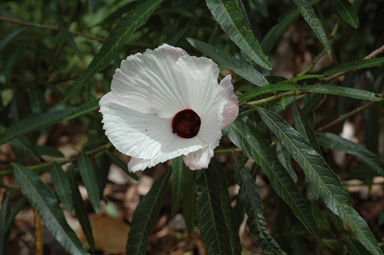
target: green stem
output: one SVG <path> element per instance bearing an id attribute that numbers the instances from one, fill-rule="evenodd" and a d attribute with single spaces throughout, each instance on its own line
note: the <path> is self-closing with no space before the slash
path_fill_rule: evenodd
<path id="1" fill-rule="evenodd" d="M 366 104 L 359 107 L 347 113 L 341 115 L 335 120 L 317 129 L 317 131 L 322 131 L 327 129 L 335 125 L 353 115 L 364 110 L 365 109 L 377 102 L 378 101 L 371 101 Z"/>
<path id="2" fill-rule="evenodd" d="M 61 165 L 72 162 L 74 162 L 78 159 L 77 155 L 76 157 L 69 158 L 55 161 L 50 162 L 46 162 L 39 164 L 26 167 L 31 170 L 36 172 L 43 171 L 48 168 L 55 162 Z M 97 153 L 107 150 L 113 145 L 110 142 L 97 148 L 93 150 L 87 151 L 87 155 L 93 155 L 98 156 Z M 5 171 L 0 171 L 0 176 L 8 174 L 10 174 L 14 171 L 10 170 L 3 170 Z"/>
<path id="3" fill-rule="evenodd" d="M 216 154 L 231 153 L 240 152 L 243 150 L 239 148 L 234 148 L 232 149 L 226 149 L 216 150 L 215 153 Z"/>
<path id="4" fill-rule="evenodd" d="M 311 71 L 312 69 L 317 63 L 324 55 L 327 52 L 325 48 L 320 54 L 318 54 L 310 65 L 297 75 L 298 76 L 304 75 Z M 339 26 L 339 22 L 337 22 L 334 27 L 330 35 L 331 39 L 330 38 L 330 43 L 332 46 L 334 36 L 337 32 Z"/>
<path id="5" fill-rule="evenodd" d="M 253 107 L 265 104 L 269 102 L 272 102 L 280 99 L 285 96 L 292 95 L 297 95 L 305 93 L 304 91 L 288 91 L 290 92 L 286 92 L 278 94 L 273 96 L 258 100 L 250 102 L 247 102 L 246 105 L 249 105 Z"/>
<path id="6" fill-rule="evenodd" d="M 37 27 L 37 28 L 49 30 L 54 31 L 58 31 L 59 29 L 59 28 L 42 24 L 33 23 L 19 20 L 9 18 L 1 16 L 0 17 L 0 21 L 3 21 L 11 23 L 18 24 L 26 26 Z M 94 40 L 101 41 L 99 42 L 104 42 L 105 40 L 105 38 L 98 37 L 87 34 L 82 33 L 74 31 L 67 31 L 70 33 L 74 35 L 76 35 L 88 38 Z"/>

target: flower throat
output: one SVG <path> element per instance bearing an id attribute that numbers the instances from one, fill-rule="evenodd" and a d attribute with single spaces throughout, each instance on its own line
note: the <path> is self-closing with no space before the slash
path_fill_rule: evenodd
<path id="1" fill-rule="evenodd" d="M 172 124 L 172 132 L 182 138 L 186 138 L 186 139 L 195 137 L 198 133 L 200 129 L 201 121 L 200 117 L 197 114 L 197 113 L 190 109 L 187 109 L 180 111 L 173 117 Z"/>

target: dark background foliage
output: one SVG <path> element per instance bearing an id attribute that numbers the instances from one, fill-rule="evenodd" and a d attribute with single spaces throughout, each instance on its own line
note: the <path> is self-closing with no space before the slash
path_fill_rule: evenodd
<path id="1" fill-rule="evenodd" d="M 382 104 L 384 59 L 380 57 L 384 36 L 382 21 L 384 1 L 342 0 L 308 1 L 304 0 L 286 1 L 265 0 L 249 1 L 147 0 L 143 1 L 59 0 L 22 1 L 0 1 L 0 201 L 0 254 L 56 254 L 68 252 L 72 254 L 202 254 L 327 254 L 381 254 L 384 218 L 383 202 L 384 150 L 383 109 Z M 104 135 L 97 100 L 110 90 L 111 77 L 123 58 L 135 53 L 155 48 L 164 43 L 183 48 L 191 55 L 211 57 L 220 67 L 223 75 L 232 74 L 236 92 L 241 102 L 239 118 L 224 131 L 225 135 L 208 170 L 190 172 L 179 158 L 145 171 L 135 174 L 129 173 L 125 164 L 130 158 L 117 152 Z M 234 37 L 244 38 L 250 47 Z"/>

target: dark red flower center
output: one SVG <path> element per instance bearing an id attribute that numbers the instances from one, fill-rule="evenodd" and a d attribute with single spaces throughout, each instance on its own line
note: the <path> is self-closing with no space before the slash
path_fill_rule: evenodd
<path id="1" fill-rule="evenodd" d="M 172 132 L 179 136 L 179 137 L 186 138 L 191 138 L 196 136 L 200 130 L 201 120 L 197 113 L 190 109 L 184 109 L 176 114 L 173 118 L 172 123 Z"/>

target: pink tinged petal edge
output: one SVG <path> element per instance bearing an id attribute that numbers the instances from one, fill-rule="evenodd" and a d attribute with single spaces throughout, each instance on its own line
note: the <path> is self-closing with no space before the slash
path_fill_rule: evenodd
<path id="1" fill-rule="evenodd" d="M 223 120 L 222 124 L 221 129 L 224 129 L 226 127 L 236 119 L 238 115 L 239 111 L 239 104 L 238 99 L 235 94 L 233 86 L 231 82 L 231 77 L 232 76 L 228 75 L 220 82 L 220 86 L 223 86 L 226 91 L 227 95 L 227 102 L 222 115 L 223 116 Z"/>
<path id="2" fill-rule="evenodd" d="M 190 153 L 185 156 L 184 157 L 184 161 L 187 167 L 191 169 L 192 170 L 198 170 L 208 168 L 210 161 L 214 154 L 213 150 L 210 145 L 206 147 L 206 148 L 198 150 L 198 151 Z"/>

